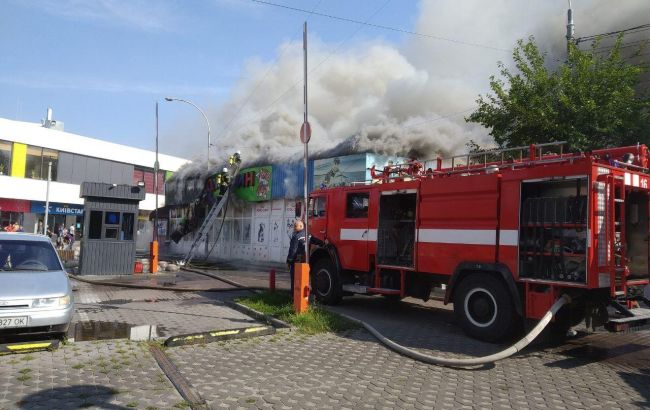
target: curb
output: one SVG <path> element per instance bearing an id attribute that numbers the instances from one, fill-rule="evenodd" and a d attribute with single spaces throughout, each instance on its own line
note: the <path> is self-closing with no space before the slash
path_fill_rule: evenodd
<path id="1" fill-rule="evenodd" d="M 243 287 L 223 288 L 210 288 L 206 289 L 202 288 L 175 288 L 159 286 L 126 283 L 106 281 L 100 281 L 87 279 L 68 273 L 70 278 L 78 281 L 95 285 L 120 287 L 137 289 L 160 290 L 179 292 L 223 292 L 247 290 L 253 291 L 258 289 L 256 288 Z"/>
<path id="2" fill-rule="evenodd" d="M 287 323 L 281 320 L 265 314 L 255 310 L 247 306 L 231 301 L 224 301 L 225 305 L 231 308 L 249 316 L 259 321 L 267 323 L 275 328 L 286 330 L 294 330 L 294 327 Z"/>
<path id="3" fill-rule="evenodd" d="M 60 344 L 60 340 L 56 339 L 52 339 L 50 340 L 45 340 L 25 342 L 6 343 L 0 344 L 0 355 L 10 354 L 15 353 L 25 353 L 46 350 L 54 349 L 58 348 Z"/>
<path id="4" fill-rule="evenodd" d="M 276 329 L 271 326 L 256 326 L 252 327 L 227 330 L 219 330 L 174 336 L 167 338 L 163 344 L 167 347 L 175 347 L 201 343 L 209 343 L 219 341 L 248 338 L 269 335 L 276 333 Z"/>

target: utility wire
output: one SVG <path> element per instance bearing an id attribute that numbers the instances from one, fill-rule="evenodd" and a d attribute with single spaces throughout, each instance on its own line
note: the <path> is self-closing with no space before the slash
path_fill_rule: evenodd
<path id="1" fill-rule="evenodd" d="M 338 44 L 326 57 L 309 70 L 309 75 L 316 71 L 319 67 L 340 50 L 342 46 L 353 38 L 364 27 L 361 25 L 349 36 Z M 303 80 L 301 76 L 296 82 L 291 85 L 262 110 L 260 115 L 256 118 L 254 122 L 260 119 L 278 102 L 284 98 L 289 93 L 295 90 L 295 87 L 302 83 Z M 364 22 L 368 22 L 377 15 L 380 11 L 384 9 L 391 0 L 386 0 L 383 4 L 372 13 Z M 236 131 L 240 130 L 244 127 L 239 127 Z"/>
<path id="2" fill-rule="evenodd" d="M 385 30 L 392 31 L 415 36 L 427 38 L 459 44 L 509 53 L 511 50 L 504 49 L 488 45 L 470 42 L 444 37 L 424 33 L 378 24 L 353 19 L 324 13 L 315 12 L 311 14 L 319 16 L 341 21 L 362 25 Z M 249 0 L 255 3 L 270 6 L 306 13 L 309 11 L 304 9 L 262 0 Z"/>
<path id="3" fill-rule="evenodd" d="M 265 73 L 263 77 L 253 88 L 241 104 L 235 113 L 225 125 L 219 133 L 223 138 L 243 109 L 248 103 L 257 90 L 265 81 L 273 69 L 290 48 L 291 43 L 288 44 L 280 54 L 274 60 L 269 66 Z M 311 11 L 306 11 L 310 14 L 313 14 L 318 7 L 319 7 L 323 0 L 319 0 L 312 9 Z M 301 26 L 301 37 L 302 35 L 302 24 Z"/>
<path id="4" fill-rule="evenodd" d="M 583 41 L 593 40 L 600 38 L 608 37 L 624 33 L 636 33 L 645 31 L 650 29 L 650 24 L 645 24 L 638 26 L 624 29 L 600 34 L 579 37 L 575 40 L 577 44 Z M 254 0 L 252 1 L 258 1 Z"/>

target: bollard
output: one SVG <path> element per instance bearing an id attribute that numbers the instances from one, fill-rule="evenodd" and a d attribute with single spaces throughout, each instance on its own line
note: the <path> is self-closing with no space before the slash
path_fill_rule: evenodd
<path id="1" fill-rule="evenodd" d="M 276 283 L 276 273 L 275 269 L 271 269 L 269 275 L 269 288 L 270 292 L 274 292 L 275 291 Z"/>
<path id="2" fill-rule="evenodd" d="M 150 273 L 156 273 L 158 270 L 158 241 L 152 241 L 150 245 Z"/>
<path id="3" fill-rule="evenodd" d="M 309 277 L 310 269 L 309 264 L 305 263 L 296 263 L 294 266 L 294 295 L 293 293 L 294 311 L 297 313 L 305 313 L 308 309 L 308 300 L 310 293 Z"/>

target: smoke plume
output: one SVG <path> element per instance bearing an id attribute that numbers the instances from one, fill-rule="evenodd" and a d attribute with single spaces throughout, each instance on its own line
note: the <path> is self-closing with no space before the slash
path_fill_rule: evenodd
<path id="1" fill-rule="evenodd" d="M 361 42 L 350 41 L 342 48 L 322 42 L 316 33 L 311 33 L 309 61 L 309 96 L 310 120 L 313 132 L 310 148 L 313 154 L 334 150 L 355 152 L 370 151 L 390 155 L 415 155 L 421 158 L 458 153 L 471 138 L 483 146 L 492 144 L 488 131 L 474 124 L 467 124 L 463 119 L 474 109 L 478 95 L 488 92 L 489 75 L 498 74 L 497 60 L 509 65 L 512 50 L 518 39 L 534 36 L 551 63 L 564 60 L 566 49 L 566 1 L 560 0 L 539 2 L 512 0 L 479 1 L 423 0 L 419 6 L 419 17 L 413 31 L 454 39 L 463 43 L 413 36 L 407 37 L 404 43 L 396 45 L 381 41 Z M 294 42 L 279 46 L 277 62 L 250 61 L 226 104 L 212 108 L 211 119 L 221 129 L 215 140 L 222 155 L 240 149 L 245 160 L 284 161 L 298 156 L 303 151 L 298 136 L 302 119 L 302 48 L 300 43 Z M 650 3 L 646 0 L 631 0 L 616 3 L 605 0 L 573 1 L 577 37 L 640 25 L 650 14 Z M 201 140 L 189 145 L 190 154 L 200 151 Z M 375 29 L 365 27 L 366 35 Z"/>

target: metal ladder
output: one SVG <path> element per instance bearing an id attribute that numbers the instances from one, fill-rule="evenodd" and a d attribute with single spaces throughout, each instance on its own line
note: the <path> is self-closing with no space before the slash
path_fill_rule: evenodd
<path id="1" fill-rule="evenodd" d="M 214 204 L 204 219 L 191 245 L 189 250 L 183 259 L 179 264 L 184 265 L 189 264 L 193 258 L 198 247 L 203 240 L 207 240 L 207 234 L 212 228 L 214 224 L 219 218 L 219 214 L 228 202 L 231 189 L 239 171 L 239 163 L 231 163 L 234 168 L 228 187 L 224 194 L 219 201 Z"/>
<path id="2" fill-rule="evenodd" d="M 193 258 L 196 251 L 202 241 L 207 238 L 207 234 L 212 228 L 216 220 L 219 220 L 219 214 L 229 199 L 230 187 L 229 187 L 219 201 L 213 205 L 209 212 L 206 216 L 194 239 L 188 252 L 180 263 L 182 265 L 189 264 Z"/>
<path id="3" fill-rule="evenodd" d="M 625 199 L 626 189 L 623 176 L 615 175 L 610 175 L 609 178 L 611 192 L 609 197 L 611 213 L 609 222 L 613 236 L 613 240 L 611 276 L 610 284 L 611 294 L 617 299 L 624 302 L 627 308 L 631 308 L 631 301 L 627 297 L 628 290 L 627 281 L 627 277 L 629 274 L 626 262 L 626 252 L 625 207 Z"/>

